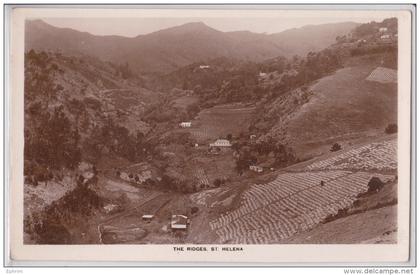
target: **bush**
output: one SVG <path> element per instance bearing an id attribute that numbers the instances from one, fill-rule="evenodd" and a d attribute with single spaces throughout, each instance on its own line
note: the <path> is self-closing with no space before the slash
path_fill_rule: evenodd
<path id="1" fill-rule="evenodd" d="M 334 144 L 333 144 L 330 150 L 332 152 L 338 151 L 342 149 L 340 144 L 336 143 Z"/>
<path id="2" fill-rule="evenodd" d="M 388 124 L 388 125 L 385 129 L 385 133 L 388 134 L 390 134 L 397 133 L 398 129 L 398 128 L 397 124 Z"/>
<path id="3" fill-rule="evenodd" d="M 219 187 L 226 182 L 225 181 L 224 179 L 218 179 L 220 178 L 216 179 L 215 179 L 213 183 L 214 186 Z"/>
<path id="4" fill-rule="evenodd" d="M 385 184 L 385 183 L 381 181 L 378 177 L 372 177 L 369 182 L 368 185 L 368 192 L 376 192 L 383 188 L 383 187 Z"/>
<path id="5" fill-rule="evenodd" d="M 197 207 L 192 207 L 191 210 L 191 214 L 194 214 L 198 212 L 199 210 L 199 208 Z"/>

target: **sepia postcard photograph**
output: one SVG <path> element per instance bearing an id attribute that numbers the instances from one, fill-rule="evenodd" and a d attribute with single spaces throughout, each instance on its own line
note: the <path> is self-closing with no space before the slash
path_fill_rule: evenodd
<path id="1" fill-rule="evenodd" d="M 234 7 L 134 7 L 54 8 L 15 7 L 10 14 L 11 63 L 10 118 L 10 242 L 12 254 L 16 259 L 32 260 L 42 256 L 63 260 L 63 250 L 80 259 L 123 259 L 118 250 L 130 255 L 124 259 L 177 260 L 186 255 L 193 255 L 189 260 L 211 261 L 250 260 L 256 262 L 267 253 L 268 261 L 292 261 L 300 256 L 306 260 L 408 261 L 410 239 L 411 91 L 411 9 L 321 9 L 305 10 L 261 7 L 252 9 Z M 100 249 L 103 257 L 91 258 L 93 249 Z"/>

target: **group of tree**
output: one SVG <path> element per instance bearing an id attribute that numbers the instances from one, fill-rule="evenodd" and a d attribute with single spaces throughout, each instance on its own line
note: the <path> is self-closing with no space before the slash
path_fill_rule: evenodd
<path id="1" fill-rule="evenodd" d="M 78 185 L 75 189 L 67 193 L 61 198 L 48 206 L 40 213 L 38 217 L 31 219 L 27 219 L 25 223 L 25 232 L 30 233 L 35 239 L 36 243 L 41 244 L 71 244 L 73 240 L 71 227 L 75 226 L 80 227 L 86 221 L 86 217 L 93 215 L 97 210 L 103 206 L 104 200 L 95 193 L 95 192 L 83 185 Z"/>
<path id="2" fill-rule="evenodd" d="M 75 168 L 81 159 L 81 154 L 79 142 L 80 138 L 78 130 L 71 126 L 71 124 L 68 118 L 65 114 L 62 106 L 60 107 L 56 107 L 52 113 L 46 112 L 37 116 L 37 126 L 33 129 L 27 129 L 25 132 L 25 159 L 31 161 L 38 163 L 40 165 L 56 169 L 64 167 L 72 169 Z"/>
<path id="3" fill-rule="evenodd" d="M 358 37 L 363 37 L 371 35 L 377 34 L 379 30 L 379 28 L 383 27 L 387 28 L 389 32 L 396 33 L 398 30 L 398 22 L 397 18 L 393 17 L 395 18 L 388 18 L 384 20 L 381 22 L 377 22 L 373 21 L 368 23 L 362 24 L 355 28 L 353 32 L 353 36 Z"/>
<path id="4" fill-rule="evenodd" d="M 97 156 L 101 156 L 104 152 L 108 152 L 124 158 L 130 161 L 143 161 L 150 151 L 150 148 L 143 133 L 139 131 L 132 135 L 127 128 L 116 123 L 112 118 L 108 118 L 103 125 L 94 128 L 90 137 L 86 142 L 86 144 Z"/>
<path id="5" fill-rule="evenodd" d="M 255 165 L 261 161 L 269 158 L 273 159 L 272 165 L 276 167 L 285 167 L 298 161 L 297 157 L 291 148 L 277 142 L 272 138 L 264 141 L 260 141 L 256 143 L 250 143 L 246 141 L 240 142 L 235 142 L 232 147 L 237 153 L 236 166 L 237 172 L 241 174 L 244 171 L 248 170 L 250 165 Z"/>

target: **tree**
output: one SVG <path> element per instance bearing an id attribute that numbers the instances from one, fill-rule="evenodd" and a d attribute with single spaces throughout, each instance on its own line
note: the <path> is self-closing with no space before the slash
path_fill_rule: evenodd
<path id="1" fill-rule="evenodd" d="M 368 185 L 368 191 L 371 192 L 376 192 L 383 188 L 383 187 L 385 184 L 377 177 L 372 177 L 369 182 Z"/>

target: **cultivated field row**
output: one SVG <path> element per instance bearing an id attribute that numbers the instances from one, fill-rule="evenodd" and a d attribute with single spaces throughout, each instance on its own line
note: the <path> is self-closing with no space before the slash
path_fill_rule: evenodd
<path id="1" fill-rule="evenodd" d="M 346 152 L 327 159 L 315 162 L 307 167 L 308 170 L 333 169 L 346 169 L 369 170 L 393 170 L 397 169 L 397 140 L 395 139 L 376 143 L 372 143 Z"/>
<path id="2" fill-rule="evenodd" d="M 194 176 L 196 180 L 197 178 L 198 184 L 199 186 L 204 185 L 202 186 L 209 187 L 210 185 L 210 183 L 205 173 L 203 168 L 199 168 L 195 170 L 194 171 Z"/>
<path id="3" fill-rule="evenodd" d="M 394 177 L 364 172 L 353 173 L 345 171 L 314 172 L 288 173 L 282 174 L 275 180 L 267 184 L 253 186 L 242 195 L 241 205 L 236 209 L 225 214 L 210 222 L 211 229 L 215 230 L 220 239 L 221 243 L 274 243 L 300 232 L 310 229 L 331 214 L 336 214 L 338 210 L 351 206 L 357 195 L 367 190 L 369 181 L 372 176 L 377 176 L 386 181 Z M 324 180 L 323 186 L 319 183 Z"/>

